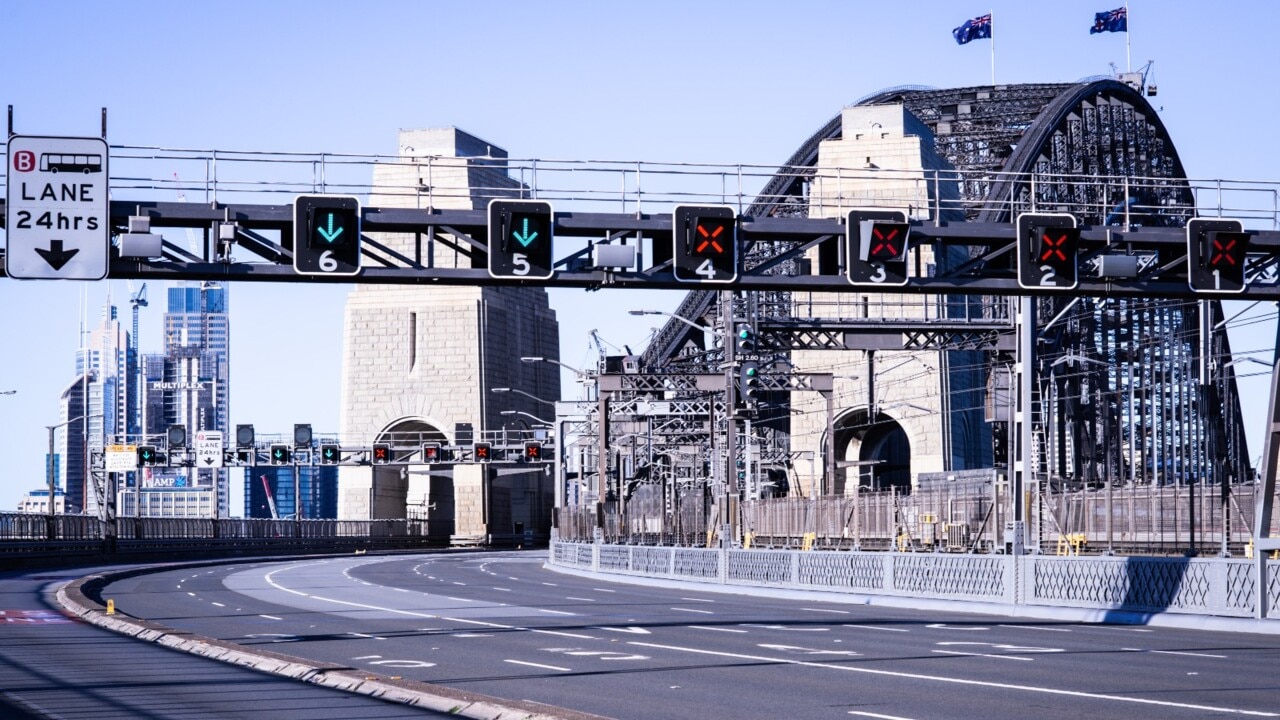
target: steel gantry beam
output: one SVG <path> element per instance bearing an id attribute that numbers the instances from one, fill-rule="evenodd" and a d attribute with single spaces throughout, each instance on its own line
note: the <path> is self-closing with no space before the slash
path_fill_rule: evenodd
<path id="1" fill-rule="evenodd" d="M 461 285 L 511 285 L 590 288 L 689 289 L 688 281 L 676 281 L 670 261 L 645 263 L 671 246 L 671 215 L 557 212 L 554 218 L 556 258 L 553 276 L 545 279 L 490 276 L 483 261 L 488 249 L 487 217 L 485 211 L 364 208 L 362 214 L 363 268 L 354 276 L 299 275 L 292 267 L 292 209 L 284 205 L 224 205 L 216 207 L 183 203 L 134 202 L 125 200 L 111 202 L 111 225 L 123 233 L 130 216 L 145 215 L 153 227 L 207 229 L 216 224 L 235 223 L 234 242 L 206 241 L 200 257 L 166 241 L 162 259 L 122 258 L 116 245 L 111 248 L 108 277 L 129 279 Z M 910 277 L 904 285 L 884 289 L 896 293 L 1121 297 L 1146 298 L 1197 298 L 1188 285 L 1187 231 L 1176 227 L 1082 227 L 1080 237 L 1081 279 L 1076 288 L 1021 287 L 1009 258 L 1016 242 L 1014 223 L 918 222 L 911 226 L 913 249 L 966 246 L 974 260 L 955 270 L 928 277 Z M 718 289 L 773 291 L 846 291 L 853 288 L 843 275 L 775 275 L 779 261 L 799 258 L 809 243 L 845 236 L 845 226 L 839 219 L 741 216 L 738 220 L 738 243 L 744 247 L 769 243 L 789 248 L 763 262 L 745 262 L 736 280 L 718 285 Z M 1280 231 L 1252 232 L 1246 288 L 1235 297 L 1243 299 L 1280 299 L 1276 269 L 1280 254 Z M 627 243 L 641 249 L 640 259 L 633 268 L 601 268 L 590 265 L 593 245 Z M 431 262 L 430 245 L 440 242 L 472 257 L 472 268 L 436 267 Z M 1097 269 L 1110 256 L 1132 257 L 1136 271 L 1129 277 L 1102 277 Z M 412 253 L 397 252 L 368 233 L 409 233 L 417 237 Z M 861 285 L 860 292 L 881 290 Z"/>

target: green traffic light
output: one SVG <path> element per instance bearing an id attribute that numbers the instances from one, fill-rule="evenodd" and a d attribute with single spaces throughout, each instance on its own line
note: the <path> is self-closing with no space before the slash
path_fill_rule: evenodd
<path id="1" fill-rule="evenodd" d="M 317 232 L 326 243 L 334 244 L 345 229 L 344 227 L 337 227 L 335 230 L 335 213 L 329 211 L 327 221 L 327 229 L 322 226 L 317 228 Z"/>
<path id="2" fill-rule="evenodd" d="M 754 367 L 755 366 L 750 366 L 745 369 L 745 374 L 749 377 L 753 377 L 758 373 L 758 368 Z"/>

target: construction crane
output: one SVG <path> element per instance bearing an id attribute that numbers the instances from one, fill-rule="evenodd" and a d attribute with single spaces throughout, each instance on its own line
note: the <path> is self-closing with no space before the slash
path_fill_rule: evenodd
<path id="1" fill-rule="evenodd" d="M 260 476 L 265 491 L 269 509 L 272 519 L 279 519 L 275 503 L 271 493 L 271 491 L 267 475 L 264 474 Z"/>

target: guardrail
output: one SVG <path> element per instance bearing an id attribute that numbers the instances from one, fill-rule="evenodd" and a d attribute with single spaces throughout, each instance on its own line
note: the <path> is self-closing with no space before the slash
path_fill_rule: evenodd
<path id="1" fill-rule="evenodd" d="M 850 594 L 990 602 L 1016 606 L 1064 607 L 1143 613 L 1163 612 L 1245 618 L 1277 617 L 1277 612 L 1261 613 L 1253 562 L 1245 559 L 1199 558 L 1013 556 L 931 553 L 837 552 L 636 546 L 568 542 L 552 539 L 550 564 L 599 573 L 754 587 L 826 591 Z M 1265 608 L 1280 608 L 1280 560 L 1266 562 Z"/>

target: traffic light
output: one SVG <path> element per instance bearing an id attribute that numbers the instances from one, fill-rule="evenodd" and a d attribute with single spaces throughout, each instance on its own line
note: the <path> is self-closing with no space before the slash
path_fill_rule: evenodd
<path id="1" fill-rule="evenodd" d="M 256 452 L 252 449 L 238 449 L 236 452 L 237 463 L 244 466 L 256 466 Z"/>
<path id="2" fill-rule="evenodd" d="M 488 204 L 488 272 L 496 278 L 550 279 L 553 274 L 553 243 L 554 213 L 550 203 L 541 201 L 511 200 L 494 199 Z"/>
<path id="3" fill-rule="evenodd" d="M 1195 292 L 1220 293 L 1242 293 L 1247 286 L 1245 274 L 1245 262 L 1250 243 L 1250 235 L 1242 231 L 1242 224 L 1239 220 L 1221 219 L 1192 219 L 1187 222 L 1188 244 L 1188 284 Z"/>
<path id="4" fill-rule="evenodd" d="M 473 457 L 476 462 L 490 462 L 492 459 L 492 443 L 482 442 L 473 444 Z"/>
<path id="5" fill-rule="evenodd" d="M 253 448 L 255 443 L 255 437 L 254 426 L 250 424 L 238 424 L 236 427 L 236 444 L 237 448 Z"/>
<path id="6" fill-rule="evenodd" d="M 309 424 L 294 424 L 294 447 L 310 447 L 312 443 L 312 426 Z"/>
<path id="7" fill-rule="evenodd" d="M 848 212 L 846 219 L 846 276 L 849 282 L 856 285 L 899 286 L 907 284 L 907 259 L 910 228 L 905 211 L 857 209 Z"/>
<path id="8" fill-rule="evenodd" d="M 756 352 L 758 348 L 757 340 L 755 332 L 751 325 L 747 323 L 742 323 L 737 326 L 736 336 L 738 352 L 747 354 Z"/>
<path id="9" fill-rule="evenodd" d="M 139 446 L 136 448 L 137 458 L 137 465 L 140 467 L 154 467 L 158 464 L 156 449 L 154 446 Z"/>
<path id="10" fill-rule="evenodd" d="M 170 449 L 181 448 L 185 447 L 187 439 L 187 433 L 185 425 L 179 424 L 169 425 L 166 433 L 167 447 Z"/>
<path id="11" fill-rule="evenodd" d="M 423 462 L 427 464 L 436 463 L 441 461 L 441 448 L 439 443 L 424 443 L 422 446 L 422 456 Z"/>
<path id="12" fill-rule="evenodd" d="M 744 408 L 753 413 L 757 408 L 760 398 L 761 385 L 758 362 L 748 361 L 742 363 L 739 369 L 739 395 Z"/>
<path id="13" fill-rule="evenodd" d="M 292 455 L 289 446 L 284 444 L 272 444 L 270 448 L 270 461 L 272 465 L 282 466 L 290 464 Z"/>
<path id="14" fill-rule="evenodd" d="M 320 195 L 299 195 L 294 200 L 293 264 L 296 273 L 315 275 L 355 275 L 361 271 L 361 212 L 358 198 L 350 196 Z"/>
<path id="15" fill-rule="evenodd" d="M 372 445 L 371 464 L 376 465 L 386 465 L 391 463 L 391 449 L 389 444 L 383 443 L 376 443 Z"/>
<path id="16" fill-rule="evenodd" d="M 1017 268 L 1019 286 L 1030 289 L 1050 287 L 1064 289 L 1072 289 L 1078 286 L 1079 230 L 1074 216 L 1069 214 L 1037 214 L 1025 213 L 1018 216 L 1016 221 L 1017 243 Z"/>
<path id="17" fill-rule="evenodd" d="M 542 443 L 537 441 L 527 441 L 524 445 L 524 457 L 527 461 L 534 462 L 542 460 Z"/>
<path id="18" fill-rule="evenodd" d="M 694 283 L 732 283 L 738 278 L 737 245 L 736 237 L 737 221 L 736 211 L 730 206 L 677 206 L 673 213 L 673 273 L 676 281 Z"/>
<path id="19" fill-rule="evenodd" d="M 322 444 L 320 447 L 320 465 L 335 465 L 339 464 L 341 458 L 340 447 L 336 444 Z"/>

